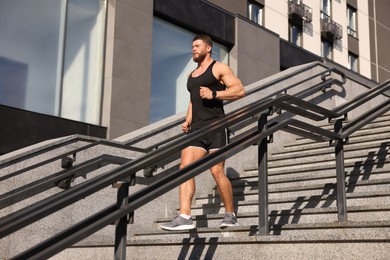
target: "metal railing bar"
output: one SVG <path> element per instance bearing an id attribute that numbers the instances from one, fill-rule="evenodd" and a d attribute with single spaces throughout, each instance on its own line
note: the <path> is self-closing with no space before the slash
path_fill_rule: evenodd
<path id="1" fill-rule="evenodd" d="M 277 107 L 285 110 L 294 114 L 306 117 L 307 118 L 316 121 L 320 121 L 327 117 L 313 113 L 298 106 L 293 106 L 290 104 L 286 102 L 282 102 L 278 104 Z"/>
<path id="2" fill-rule="evenodd" d="M 298 107 L 303 107 L 307 109 L 315 112 L 324 116 L 322 118 L 321 120 L 326 118 L 333 117 L 339 117 L 340 115 L 333 111 L 313 104 L 308 102 L 304 100 L 299 99 L 293 96 L 289 95 L 289 97 L 287 101 L 291 104 L 294 104 L 300 106 Z"/>
<path id="3" fill-rule="evenodd" d="M 311 125 L 292 119 L 290 119 L 267 130 L 260 135 L 256 132 L 255 138 L 256 136 L 256 141 L 260 140 L 264 138 L 273 132 L 278 130 L 282 128 L 286 128 L 289 124 L 293 123 L 293 125 L 297 125 L 303 127 L 307 127 L 310 129 L 315 129 L 320 130 L 320 128 L 311 126 Z M 144 200 L 152 194 L 150 190 L 146 191 L 151 188 L 150 186 L 146 188 L 143 188 L 147 190 L 142 190 L 129 197 L 129 202 L 133 201 L 133 199 L 138 200 L 142 199 Z M 253 144 L 254 140 L 243 142 L 241 137 L 233 143 L 240 143 L 236 152 L 238 152 L 243 149 L 244 146 L 248 146 Z M 177 186 L 179 184 L 169 182 L 171 188 L 169 189 L 158 181 L 156 185 L 160 190 L 160 192 L 164 193 Z M 216 156 L 223 151 L 227 150 L 230 156 L 235 152 L 229 147 L 233 144 L 231 143 L 219 151 L 211 155 Z M 208 168 L 214 161 L 210 159 L 209 163 L 205 163 L 200 160 L 199 162 L 201 170 L 197 170 L 201 172 Z M 114 219 L 118 219 L 126 214 L 131 212 L 135 210 L 135 207 L 131 208 L 130 204 L 126 208 L 126 212 L 121 214 L 120 216 L 114 217 Z M 153 196 L 157 196 L 148 199 L 152 200 L 157 197 L 161 195 L 159 192 L 155 192 Z M 138 202 L 140 207 L 148 202 Z M 170 175 L 162 180 L 169 179 L 173 179 Z M 178 177 L 174 177 L 175 182 L 179 181 Z M 192 176 L 187 176 L 188 179 L 196 176 L 196 175 Z M 185 169 L 188 169 L 191 165 L 187 167 L 179 171 L 179 172 Z M 180 177 L 183 178 L 184 174 L 182 172 Z M 83 231 L 84 236 L 88 233 Z M 187 179 L 183 179 L 181 183 L 187 180 Z M 100 228 L 95 228 L 97 232 Z M 227 156 L 225 153 L 223 159 Z M 208 158 L 210 156 L 206 156 L 204 159 Z M 58 252 L 63 249 L 58 249 Z M 276 127 L 278 129 L 271 129 Z M 111 221 L 107 221 L 110 223 Z"/>
<path id="4" fill-rule="evenodd" d="M 0 219 L 0 221 L 4 224 L 0 226 L 0 238 L 18 229 L 38 220 L 95 192 L 105 187 L 109 184 L 122 180 L 126 177 L 127 171 L 116 174 L 112 174 L 112 170 L 93 179 L 88 180 L 73 188 L 54 195 L 44 200 L 45 205 L 43 207 L 41 202 L 31 205 L 28 209 L 20 210 L 7 217 Z M 212 124 L 206 128 L 182 137 L 175 141 L 175 145 L 161 147 L 160 149 L 152 151 L 148 154 L 142 156 L 138 159 L 118 167 L 121 169 L 131 168 L 135 172 L 152 165 L 155 162 L 163 159 L 170 154 L 182 149 L 190 144 L 191 142 L 201 138 L 206 131 L 210 132 L 214 132 L 218 130 L 218 125 Z M 226 120 L 221 120 L 223 124 L 224 128 L 232 122 L 237 123 L 240 118 L 237 114 L 244 114 L 249 109 L 240 109 L 240 110 L 228 116 Z M 269 100 L 268 103 L 274 102 L 273 100 Z"/>
<path id="5" fill-rule="evenodd" d="M 263 106 L 240 109 L 235 113 L 228 114 L 225 119 L 219 121 L 201 130 L 192 133 L 177 140 L 175 145 L 167 146 L 163 147 L 126 164 L 114 170 L 87 181 L 73 188 L 47 198 L 44 206 L 39 203 L 39 208 L 35 204 L 25 210 L 20 210 L 9 216 L 0 219 L 4 224 L 0 229 L 0 238 L 13 232 L 18 228 L 24 227 L 28 224 L 36 221 L 95 192 L 115 182 L 124 179 L 129 174 L 134 173 L 159 160 L 162 160 L 166 156 L 189 145 L 191 142 L 200 138 L 206 133 L 211 133 L 224 128 L 231 124 L 234 124 L 240 121 L 242 117 L 246 118 L 250 115 L 258 113 L 278 101 L 285 100 L 288 96 L 282 96 L 274 100 L 268 100 Z M 290 119 L 279 123 L 279 127 L 289 124 L 294 124 L 312 131 L 317 130 L 327 135 L 332 136 L 329 132 L 294 119 Z M 271 129 L 277 129 L 274 127 Z"/>
<path id="6" fill-rule="evenodd" d="M 250 96 L 252 94 L 267 88 L 271 86 L 293 77 L 301 73 L 314 68 L 315 66 L 320 66 L 327 70 L 320 72 L 315 74 L 305 79 L 285 88 L 267 96 L 262 99 L 266 99 L 274 96 L 278 93 L 286 91 L 305 82 L 315 78 L 319 76 L 323 76 L 325 73 L 333 71 L 337 73 L 343 78 L 342 82 L 337 80 L 341 84 L 345 83 L 345 77 L 344 73 L 334 67 L 330 68 L 324 64 L 320 62 L 315 62 L 309 66 L 290 73 L 281 77 L 283 78 L 276 79 L 268 83 L 261 86 L 261 84 L 258 89 L 246 90 L 246 96 Z M 166 127 L 159 129 L 157 133 L 156 132 L 150 133 L 140 137 L 135 138 L 125 143 L 127 145 L 133 145 L 152 136 L 171 128 L 172 127 L 180 124 L 185 120 L 183 119 L 178 122 L 177 121 L 168 123 Z M 225 104 L 228 104 L 235 101 L 226 101 Z"/>
<path id="7" fill-rule="evenodd" d="M 336 70 L 339 71 L 334 68 L 329 68 L 321 63 L 317 63 L 310 66 L 297 71 L 291 73 L 289 77 L 283 77 L 282 79 L 271 82 L 269 86 L 277 83 L 287 79 L 300 73 L 313 68 L 319 65 L 328 70 L 316 74 L 306 79 L 292 85 L 286 88 L 285 90 L 292 88 L 304 82 L 314 78 L 318 76 L 322 76 L 324 73 Z M 157 146 L 158 147 L 166 143 L 166 141 L 162 141 L 147 148 L 129 147 L 133 151 L 145 153 L 153 149 Z M 47 151 L 66 145 L 66 143 L 73 143 L 79 141 L 84 141 L 91 142 L 93 141 L 98 142 L 100 141 L 91 140 L 83 138 L 77 137 L 74 140 L 70 140 L 65 143 L 59 144 L 51 148 L 47 148 L 43 150 Z M 24 159 L 28 156 L 31 157 L 35 154 L 43 153 L 41 151 L 36 151 L 34 154 L 30 154 L 13 160 L 9 163 L 0 165 L 0 168 L 5 167 L 11 164 Z M 150 134 L 134 140 L 124 143 L 125 146 L 129 146 L 149 137 L 157 133 L 150 133 Z M 180 124 L 182 120 L 178 122 L 173 122 L 167 125 L 158 131 L 160 132 L 164 131 L 172 127 L 172 126 Z M 178 133 L 178 135 L 167 141 L 169 142 L 182 135 Z M 337 72 L 342 76 L 345 81 L 343 72 Z M 123 148 L 121 144 L 117 145 Z M 106 143 L 112 144 L 110 141 Z M 42 166 L 39 165 L 35 167 Z M 249 95 L 251 94 L 247 93 Z M 269 95 L 272 96 L 274 95 Z M 23 172 L 18 172 L 21 173 Z"/>
<path id="8" fill-rule="evenodd" d="M 295 97 L 302 99 L 312 94 L 313 94 L 313 90 L 318 91 L 320 91 L 319 90 L 324 92 L 325 90 L 329 88 L 333 85 L 338 85 L 338 86 L 342 85 L 342 82 L 336 79 L 330 78 L 331 79 L 327 79 L 323 82 L 321 82 L 310 88 L 302 90 L 303 91 L 294 94 L 294 98 Z"/>
<path id="9" fill-rule="evenodd" d="M 301 69 L 286 75 L 281 78 L 276 79 L 263 85 L 264 86 L 259 86 L 259 88 L 250 90 L 247 91 L 247 95 L 251 95 L 252 94 L 263 90 L 264 89 L 281 82 L 285 80 L 289 79 L 301 73 L 309 70 L 312 69 L 318 65 L 322 66 L 325 70 L 321 72 L 312 75 L 280 91 L 290 90 L 289 89 L 302 84 L 305 82 L 315 78 L 319 76 L 321 76 L 328 72 L 334 71 L 340 75 L 340 76 L 345 77 L 344 73 L 343 73 L 339 70 L 335 68 L 330 68 L 321 63 L 315 63 L 317 64 L 312 64 L 311 66 L 304 68 Z"/>
<path id="10" fill-rule="evenodd" d="M 258 142 L 275 131 L 288 128 L 289 125 L 296 126 L 311 132 L 308 132 L 295 128 L 291 131 L 299 130 L 303 134 L 308 134 L 317 133 L 335 140 L 342 140 L 343 136 L 303 122 L 294 119 L 290 119 L 281 122 L 261 133 L 256 132 L 247 133 L 246 137 L 250 136 L 249 139 L 238 138 L 232 143 L 219 151 L 221 152 L 227 149 L 226 154 L 221 154 L 221 158 L 213 157 L 208 161 L 203 162 L 202 158 L 200 161 L 201 165 L 192 172 L 195 176 L 210 167 L 209 165 L 213 164 L 215 160 L 221 160 L 240 151 L 254 142 Z M 163 146 L 162 150 L 167 153 L 173 149 L 172 146 L 177 149 L 185 148 L 186 144 L 199 137 L 203 136 L 204 132 L 211 133 L 216 131 L 226 125 L 237 123 L 251 115 L 253 115 L 278 104 L 277 102 L 284 102 L 288 99 L 284 96 L 276 99 L 266 100 L 260 103 L 256 102 L 255 106 L 249 106 L 246 108 L 240 109 L 228 115 L 225 119 L 228 122 L 217 122 L 202 130 L 192 133 L 192 136 L 188 135 L 184 141 L 182 137 L 171 145 Z M 157 190 L 148 190 L 153 184 L 129 196 L 129 206 L 123 209 L 120 209 L 118 214 L 123 214 L 114 216 L 117 219 L 124 216 L 123 211 L 130 213 L 135 210 L 131 206 L 134 201 L 133 207 L 139 207 L 147 203 L 144 200 L 148 198 L 152 200 L 173 188 L 177 186 L 177 182 L 182 180 L 181 184 L 188 179 L 181 180 L 184 177 L 189 179 L 193 176 L 181 176 L 177 176 L 166 184 L 167 186 L 161 186 L 160 180 L 157 182 L 159 186 Z M 105 176 L 96 182 L 91 182 L 92 186 L 98 187 L 103 182 L 110 183 L 114 179 L 125 177 L 129 174 L 136 172 L 138 168 L 141 169 L 141 164 L 146 164 L 150 161 L 147 158 L 146 161 L 142 161 L 136 162 L 133 166 L 130 162 L 125 165 L 127 167 L 119 167 L 115 170 L 110 172 L 113 176 Z M 157 161 L 165 153 L 156 153 L 161 151 L 153 151 L 148 155 Z M 220 156 L 220 152 L 216 152 L 210 155 Z M 70 203 L 63 198 L 61 198 L 62 203 Z M 166 176 L 168 177 L 161 179 L 165 181 L 171 178 L 171 176 Z M 239 143 L 237 147 L 229 145 Z M 77 198 L 77 194 L 72 197 Z M 152 199 L 151 196 L 157 196 Z M 204 157 L 204 159 L 208 158 L 209 156 Z M 6 217 L 2 219 L 8 220 Z M 0 235 L 2 231 L 0 227 Z M 200 172 L 196 173 L 198 169 Z M 388 109 L 386 106 L 384 109 Z"/>
<path id="11" fill-rule="evenodd" d="M 26 159 L 36 156 L 40 154 L 44 151 L 50 151 L 58 148 L 64 146 L 77 142 L 80 138 L 81 137 L 77 136 L 73 138 L 64 142 L 59 143 L 51 146 L 49 147 L 45 147 L 36 151 L 32 152 L 30 152 L 27 154 L 21 156 L 2 163 L 0 163 L 0 169 L 2 169 L 8 167 L 13 164 L 17 163 Z M 90 140 L 86 139 L 81 141 L 90 142 L 96 142 L 96 140 Z"/>
<path id="12" fill-rule="evenodd" d="M 340 134 L 335 133 L 310 124 L 305 122 L 294 119 L 291 119 L 290 121 L 290 125 L 291 125 L 302 128 L 307 130 L 321 135 L 325 137 L 327 137 L 333 140 L 343 140 L 344 137 Z"/>
<path id="13" fill-rule="evenodd" d="M 103 145 L 111 147 L 123 149 L 132 151 L 145 153 L 145 150 L 139 148 L 126 146 L 122 144 L 115 143 L 105 140 L 98 140 L 79 148 L 69 151 L 43 161 L 29 166 L 25 168 L 18 170 L 10 174 L 0 177 L 0 181 L 3 181 L 9 178 L 11 178 L 28 171 L 63 158 L 86 150 L 94 147 L 99 145 Z M 78 137 L 74 139 L 73 139 L 71 143 L 69 143 L 69 144 L 81 141 L 86 141 L 86 142 L 90 141 L 90 140 Z M 18 160 L 20 159 L 19 157 Z"/>
<path id="14" fill-rule="evenodd" d="M 129 210 L 131 210 L 132 204 L 136 204 L 133 208 L 135 209 L 176 187 L 178 181 L 182 183 L 189 179 L 194 177 L 217 162 L 224 159 L 226 155 L 222 155 L 227 151 L 232 152 L 226 147 L 212 154 L 207 156 L 200 160 L 154 183 L 140 191 L 126 198 L 129 203 L 125 208 L 119 208 L 114 204 L 107 207 L 105 211 L 110 214 L 104 215 L 101 212 L 97 213 L 92 217 L 95 221 L 83 221 L 69 228 L 65 231 L 48 239 L 44 242 L 32 249 L 27 250 L 18 256 L 18 259 L 25 259 L 25 257 L 32 257 L 32 259 L 38 259 L 47 258 L 74 244 L 78 241 L 90 235 L 113 222 L 114 221 L 130 213 Z M 235 142 L 234 145 L 242 146 L 245 143 L 240 140 Z M 167 189 L 165 185 L 170 183 L 175 180 L 175 183 L 170 185 L 170 189 Z M 255 136 L 256 132 L 247 136 L 246 138 Z M 139 200 L 148 202 L 142 203 Z M 227 146 L 232 146 L 233 142 Z M 149 192 L 157 190 L 159 192 Z M 164 187 L 161 186 L 165 183 Z M 251 142 L 254 142 L 253 138 Z"/>
<path id="15" fill-rule="evenodd" d="M 122 164 L 129 161 L 129 159 L 108 155 L 103 155 L 82 163 L 68 170 L 64 170 L 47 177 L 28 184 L 22 187 L 16 189 L 4 194 L 0 195 L 0 210 L 6 207 L 17 203 L 25 199 L 43 192 L 48 190 L 57 186 L 56 183 L 64 179 L 71 177 L 76 178 L 82 176 L 86 176 L 86 174 L 100 168 L 110 164 Z"/>
<path id="16" fill-rule="evenodd" d="M 306 67 L 290 73 L 286 75 L 280 79 L 276 79 L 262 86 L 257 90 L 247 90 L 246 93 L 247 96 L 262 90 L 276 84 L 288 79 L 292 78 L 300 73 L 310 70 L 317 66 L 322 66 L 325 70 L 324 71 L 311 76 L 305 80 L 303 80 L 293 85 L 288 87 L 281 91 L 284 91 L 291 88 L 299 85 L 306 81 L 310 80 L 322 75 L 327 72 L 332 70 L 336 70 L 336 68 L 330 68 L 324 64 L 320 62 L 315 62 L 307 67 Z M 157 133 L 155 132 L 144 135 L 136 138 L 125 143 L 125 145 L 133 145 L 152 136 L 171 128 L 171 127 L 180 125 L 184 120 L 183 118 L 182 120 L 168 123 L 165 127 L 159 129 Z M 274 96 L 280 91 L 278 91 L 265 98 L 268 98 Z M 232 101 L 224 103 L 227 104 Z"/>
<path id="17" fill-rule="evenodd" d="M 324 137 L 320 135 L 313 134 L 312 132 L 305 131 L 301 129 L 293 127 L 294 126 L 288 126 L 281 130 L 283 131 L 298 135 L 302 137 L 310 138 L 310 139 L 321 142 L 328 141 L 329 141 L 332 139 Z"/>
<path id="18" fill-rule="evenodd" d="M 357 118 L 351 121 L 346 125 L 342 128 L 342 134 L 347 137 L 348 136 L 360 129 L 372 121 L 385 113 L 390 110 L 390 99 L 389 99 L 376 107 L 361 115 Z"/>
<path id="19" fill-rule="evenodd" d="M 92 180 L 88 180 L 81 184 L 69 190 L 63 192 L 59 195 L 54 195 L 46 200 L 46 207 L 39 206 L 38 208 L 33 205 L 27 209 L 15 212 L 11 217 L 6 217 L 2 219 L 5 223 L 0 229 L 0 237 L 19 226 L 24 226 L 26 223 L 31 223 L 58 210 L 103 188 L 109 183 L 113 183 L 125 178 L 125 173 L 113 174 L 111 171 L 106 174 L 99 176 Z M 207 133 L 212 133 L 237 123 L 244 119 L 268 109 L 279 102 L 284 101 L 288 99 L 288 95 L 282 95 L 275 99 L 263 100 L 256 102 L 250 106 L 239 109 L 229 114 L 224 118 L 202 129 L 182 137 L 175 141 L 173 145 L 164 146 L 147 154 L 140 157 L 140 158 L 118 167 L 118 168 L 123 169 L 129 168 L 134 172 L 153 165 L 155 161 L 163 160 L 164 158 L 177 151 L 182 149 L 187 146 L 192 142 L 201 138 Z M 328 132 L 320 128 L 308 125 L 307 123 L 299 126 L 307 127 L 313 131 L 317 130 L 322 132 L 327 136 L 332 135 Z M 291 122 L 297 124 L 297 120 L 291 120 Z M 27 215 L 29 222 L 27 222 Z"/>
<path id="20" fill-rule="evenodd" d="M 370 89 L 370 90 L 359 95 L 350 101 L 343 104 L 333 109 L 333 111 L 339 114 L 344 114 L 352 110 L 366 102 L 383 93 L 382 93 L 390 88 L 390 80 L 388 80 L 383 83 L 380 84 L 375 87 Z"/>

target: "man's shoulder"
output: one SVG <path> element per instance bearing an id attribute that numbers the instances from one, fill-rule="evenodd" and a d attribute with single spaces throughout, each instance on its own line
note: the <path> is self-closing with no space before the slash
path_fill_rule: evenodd
<path id="1" fill-rule="evenodd" d="M 226 64 L 222 62 L 216 61 L 214 65 L 213 70 L 219 74 L 223 74 L 227 72 L 228 71 L 230 71 L 230 67 Z"/>

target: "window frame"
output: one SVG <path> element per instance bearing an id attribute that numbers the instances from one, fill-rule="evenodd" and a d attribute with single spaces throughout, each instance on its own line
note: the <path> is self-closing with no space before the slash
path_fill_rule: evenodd
<path id="1" fill-rule="evenodd" d="M 350 51 L 348 53 L 348 68 L 353 71 L 355 72 L 359 72 L 359 56 L 356 54 Z"/>
<path id="2" fill-rule="evenodd" d="M 347 22 L 348 20 L 347 31 L 348 35 L 353 36 L 351 37 L 357 38 L 357 9 L 349 5 L 347 5 Z M 352 13 L 352 18 L 351 16 Z"/>
<path id="3" fill-rule="evenodd" d="M 300 27 L 291 23 L 289 23 L 289 41 L 297 46 L 302 47 L 303 45 L 303 29 Z M 297 42 L 294 41 L 293 32 L 294 29 L 298 31 Z"/>
<path id="4" fill-rule="evenodd" d="M 247 3 L 247 18 L 251 21 L 261 26 L 265 25 L 264 24 L 264 5 L 261 4 L 257 2 L 252 0 L 248 0 Z M 260 15 L 260 18 L 257 22 L 254 18 L 251 7 L 257 7 L 259 11 Z"/>

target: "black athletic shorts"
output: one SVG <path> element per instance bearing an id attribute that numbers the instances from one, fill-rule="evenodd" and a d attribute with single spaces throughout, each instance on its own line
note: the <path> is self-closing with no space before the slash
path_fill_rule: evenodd
<path id="1" fill-rule="evenodd" d="M 205 136 L 203 139 L 199 140 L 192 144 L 190 144 L 191 147 L 195 147 L 204 149 L 207 153 L 211 150 L 215 150 L 219 149 L 228 144 L 228 133 L 227 129 L 225 129 L 218 132 Z"/>

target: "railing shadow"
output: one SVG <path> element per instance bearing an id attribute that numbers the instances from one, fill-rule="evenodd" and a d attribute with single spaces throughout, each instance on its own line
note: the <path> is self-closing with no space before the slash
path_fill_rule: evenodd
<path id="1" fill-rule="evenodd" d="M 218 245 L 218 237 L 202 238 L 199 237 L 197 231 L 190 232 L 190 238 L 183 239 L 182 244 L 182 248 L 177 259 L 180 260 L 186 259 L 193 260 L 202 259 L 209 260 L 213 259 Z M 207 251 L 204 253 L 205 249 Z"/>
<path id="2" fill-rule="evenodd" d="M 270 212 L 269 224 L 274 226 L 273 235 L 281 235 L 282 226 L 288 224 L 298 224 L 302 215 L 304 209 L 323 208 L 328 208 L 336 202 L 337 196 L 336 183 L 325 183 L 322 193 L 323 194 L 311 196 L 307 199 L 304 195 L 297 198 L 291 209 L 283 210 L 274 210 Z M 369 180 L 375 168 L 383 168 L 385 164 L 389 152 L 386 148 L 389 146 L 390 142 L 382 142 L 377 152 L 369 152 L 365 160 L 355 162 L 352 170 L 346 179 L 347 185 L 346 193 L 353 193 L 357 186 L 359 180 Z"/>

